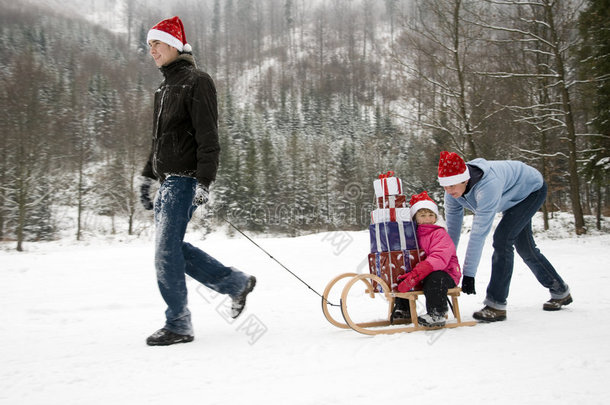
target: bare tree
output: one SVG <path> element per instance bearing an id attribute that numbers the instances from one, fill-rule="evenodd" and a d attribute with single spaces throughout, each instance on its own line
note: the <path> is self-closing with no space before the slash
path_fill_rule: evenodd
<path id="1" fill-rule="evenodd" d="M 404 23 L 404 28 L 394 49 L 393 59 L 402 67 L 407 89 L 415 88 L 422 97 L 416 99 L 417 103 L 421 103 L 417 109 L 419 124 L 428 130 L 439 133 L 449 140 L 447 144 L 467 158 L 478 157 L 479 144 L 485 139 L 481 131 L 485 123 L 496 111 L 488 109 L 493 105 L 484 101 L 485 94 L 477 93 L 476 89 L 481 86 L 481 79 L 473 73 L 484 60 L 480 57 L 481 49 L 476 46 L 479 39 L 475 27 L 465 25 L 462 19 L 465 8 L 465 2 L 461 0 L 435 1 L 417 1 L 416 17 L 410 17 Z M 412 98 L 413 94 L 407 91 L 406 96 Z M 404 116 L 408 121 L 413 118 Z"/>
<path id="2" fill-rule="evenodd" d="M 586 232 L 581 201 L 578 166 L 579 146 L 577 140 L 577 124 L 575 120 L 575 110 L 572 94 L 575 90 L 577 82 L 570 59 L 575 55 L 578 38 L 575 31 L 575 25 L 579 4 L 573 1 L 540 0 L 524 1 L 511 0 L 507 1 L 486 0 L 498 10 L 505 9 L 502 15 L 512 17 L 494 25 L 480 19 L 476 24 L 488 30 L 506 34 L 510 38 L 510 42 L 504 42 L 503 46 L 518 46 L 527 55 L 528 63 L 517 68 L 522 70 L 499 72 L 478 72 L 484 75 L 499 78 L 534 78 L 537 82 L 537 95 L 531 98 L 534 104 L 513 108 L 525 113 L 520 119 L 537 127 L 538 133 L 558 132 L 560 141 L 567 146 L 568 173 L 570 188 L 570 197 L 575 223 L 575 234 L 582 234 Z M 543 151 L 544 156 L 551 156 L 547 151 Z"/>

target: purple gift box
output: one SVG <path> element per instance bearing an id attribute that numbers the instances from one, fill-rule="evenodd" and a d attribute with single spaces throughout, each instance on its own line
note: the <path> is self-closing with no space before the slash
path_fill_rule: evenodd
<path id="1" fill-rule="evenodd" d="M 385 222 L 369 225 L 371 253 L 417 249 L 418 247 L 416 242 L 415 229 L 416 225 L 410 221 L 402 222 Z"/>

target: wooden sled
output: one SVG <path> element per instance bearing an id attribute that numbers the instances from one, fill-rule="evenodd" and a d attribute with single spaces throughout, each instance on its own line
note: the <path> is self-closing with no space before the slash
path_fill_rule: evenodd
<path id="1" fill-rule="evenodd" d="M 369 335 L 388 334 L 459 327 L 476 325 L 477 321 L 462 321 L 459 309 L 458 298 L 462 289 L 456 287 L 448 290 L 448 297 L 451 297 L 453 319 L 449 319 L 443 327 L 427 327 L 419 325 L 417 318 L 416 303 L 418 296 L 423 295 L 423 291 L 413 291 L 405 293 L 391 292 L 384 280 L 373 274 L 344 273 L 331 280 L 326 287 L 323 294 L 322 305 L 323 312 L 327 320 L 336 327 L 346 329 L 350 328 L 358 332 Z M 386 320 L 356 323 L 351 318 L 348 311 L 348 296 L 351 288 L 359 282 L 365 283 L 365 293 L 369 294 L 371 298 L 375 298 L 375 294 L 383 294 L 388 302 L 388 314 Z M 345 322 L 338 321 L 332 317 L 328 308 L 328 297 L 331 290 L 336 283 L 348 277 L 352 277 L 343 288 L 340 305 L 342 314 Z M 411 316 L 411 320 L 390 320 L 395 298 L 408 298 Z M 373 286 L 373 281 L 381 286 L 383 292 L 377 292 Z M 395 325 L 410 325 L 399 327 Z"/>
<path id="2" fill-rule="evenodd" d="M 351 277 L 353 278 L 360 275 L 356 273 L 344 273 L 331 280 L 327 285 L 323 293 L 322 304 L 322 310 L 327 320 L 334 326 L 344 329 L 354 329 L 349 324 L 339 321 L 332 317 L 328 307 L 329 305 L 328 297 L 331 290 L 337 282 L 345 278 Z M 388 321 L 375 321 L 355 324 L 359 327 L 363 328 L 374 327 L 388 326 L 392 324 Z M 404 320 L 398 320 L 393 323 L 396 324 L 406 324 L 410 322 Z M 367 284 L 367 293 L 369 287 L 372 291 L 372 285 L 367 280 L 362 280 Z"/>

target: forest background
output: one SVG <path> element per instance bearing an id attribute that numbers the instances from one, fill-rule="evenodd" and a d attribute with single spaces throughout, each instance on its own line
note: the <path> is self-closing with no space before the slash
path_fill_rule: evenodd
<path id="1" fill-rule="evenodd" d="M 365 230 L 374 201 L 372 180 L 391 169 L 402 179 L 406 195 L 426 190 L 442 205 L 442 191 L 435 178 L 440 150 L 458 151 L 464 158 L 518 159 L 540 169 L 550 187 L 543 213 L 546 221 L 557 210 L 573 213 L 575 234 L 585 233 L 587 226 L 601 226 L 601 217 L 609 215 L 610 125 L 610 0 L 581 0 L 178 0 L 161 3 L 147 0 L 20 0 L 0 0 L 0 240 L 14 240 L 19 251 L 25 241 L 59 239 L 68 229 L 79 240 L 91 233 L 138 235 L 151 229 L 152 216 L 139 205 L 138 176 L 149 153 L 152 121 L 152 95 L 162 78 L 147 52 L 146 33 L 158 20 L 179 14 L 199 67 L 211 74 L 218 89 L 221 165 L 210 203 L 193 224 L 208 233 L 229 221 L 250 232 L 292 235 L 331 230 Z M 92 219 L 101 216 L 109 220 L 102 230 Z M 584 223 L 586 214 L 596 217 L 593 225 Z"/>

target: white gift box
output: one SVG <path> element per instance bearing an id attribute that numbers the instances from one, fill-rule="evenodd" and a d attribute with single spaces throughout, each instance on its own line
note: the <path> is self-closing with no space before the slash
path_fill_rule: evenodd
<path id="1" fill-rule="evenodd" d="M 410 212 L 410 208 L 390 208 L 386 209 L 376 209 L 371 212 L 371 223 L 373 224 L 385 222 L 407 222 L 411 221 Z"/>
<path id="2" fill-rule="evenodd" d="M 374 180 L 374 189 L 376 197 L 381 197 L 391 195 L 397 195 L 402 194 L 402 183 L 400 179 L 396 177 L 392 177 L 388 174 L 389 175 L 381 175 L 379 179 Z"/>

